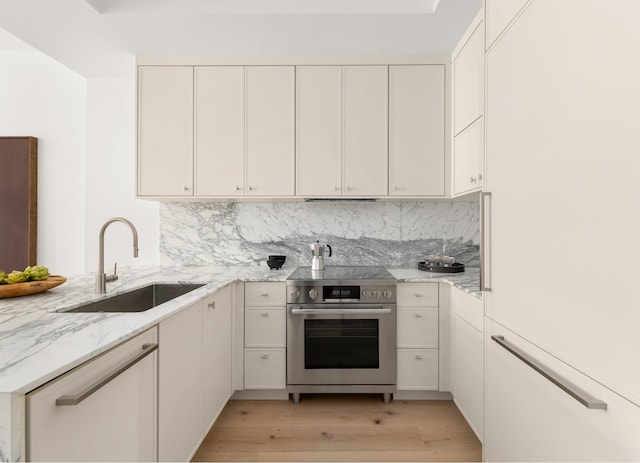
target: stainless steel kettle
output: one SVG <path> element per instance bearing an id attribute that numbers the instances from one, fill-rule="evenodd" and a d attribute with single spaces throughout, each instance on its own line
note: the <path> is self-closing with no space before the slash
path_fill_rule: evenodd
<path id="1" fill-rule="evenodd" d="M 324 270 L 324 257 L 325 247 L 328 248 L 329 253 L 327 257 L 331 257 L 332 253 L 332 247 L 328 244 L 320 244 L 319 240 L 310 245 L 312 252 L 312 263 L 311 270 Z"/>

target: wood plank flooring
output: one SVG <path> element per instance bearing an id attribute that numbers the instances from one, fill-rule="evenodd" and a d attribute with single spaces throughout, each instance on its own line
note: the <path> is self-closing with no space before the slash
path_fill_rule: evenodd
<path id="1" fill-rule="evenodd" d="M 229 402 L 194 457 L 193 461 L 251 461 L 256 462 L 279 461 L 283 462 L 322 461 L 416 462 L 423 461 L 481 461 L 481 444 L 452 401 L 410 401 L 394 400 L 388 405 L 384 404 L 380 395 L 303 395 L 300 404 L 282 400 L 266 401 L 235 400 Z"/>

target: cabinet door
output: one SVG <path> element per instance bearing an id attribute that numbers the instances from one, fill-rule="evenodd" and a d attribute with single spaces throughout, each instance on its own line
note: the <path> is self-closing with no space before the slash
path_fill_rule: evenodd
<path id="1" fill-rule="evenodd" d="M 195 67 L 195 194 L 199 196 L 242 196 L 244 190 L 244 68 L 240 66 Z"/>
<path id="2" fill-rule="evenodd" d="M 444 194 L 444 142 L 445 138 L 444 127 L 445 113 L 444 80 L 444 65 L 419 65 L 414 66 L 389 66 L 389 195 L 394 196 L 408 195 L 417 196 L 440 196 Z"/>
<path id="3" fill-rule="evenodd" d="M 388 66 L 344 66 L 343 72 L 343 195 L 359 197 L 364 196 L 384 196 L 388 193 Z"/>
<path id="4" fill-rule="evenodd" d="M 438 390 L 438 349 L 397 349 L 397 390 Z"/>
<path id="5" fill-rule="evenodd" d="M 485 13 L 486 35 L 486 48 L 490 47 L 496 39 L 506 28 L 513 20 L 524 6 L 530 0 L 485 0 Z"/>
<path id="6" fill-rule="evenodd" d="M 186 461 L 191 457 L 204 433 L 203 419 L 202 358 L 203 353 L 202 332 L 202 304 L 199 303 L 188 308 L 159 324 L 160 351 L 159 368 L 159 461 Z"/>
<path id="7" fill-rule="evenodd" d="M 453 393 L 454 401 L 469 424 L 481 441 L 483 441 L 484 423 L 484 346 L 483 334 L 456 314 L 452 324 L 453 336 L 452 359 Z"/>
<path id="8" fill-rule="evenodd" d="M 484 122 L 482 118 L 479 118 L 454 138 L 453 153 L 453 168 L 454 172 L 453 179 L 454 183 L 453 188 L 456 195 L 478 190 L 482 187 L 482 162 L 484 150 Z"/>
<path id="9" fill-rule="evenodd" d="M 640 408 L 508 330 L 499 324 L 488 322 L 486 338 L 486 388 L 485 461 L 640 461 Z M 588 394 L 606 403 L 607 409 L 589 409 L 541 374 L 526 364 L 518 357 L 491 339 L 491 335 L 500 335 L 521 354 L 536 362 L 539 367 L 552 370 L 565 381 L 570 381 L 569 390 Z"/>
<path id="10" fill-rule="evenodd" d="M 295 142 L 295 80 L 294 67 L 290 66 L 245 67 L 246 105 L 246 193 L 251 196 L 289 196 L 294 194 L 295 158 L 294 148 Z"/>
<path id="11" fill-rule="evenodd" d="M 299 66 L 295 69 L 297 73 L 296 88 L 297 145 L 296 182 L 296 195 L 309 196 L 332 196 L 341 194 L 342 124 L 342 66 Z"/>
<path id="12" fill-rule="evenodd" d="M 245 351 L 245 389 L 284 389 L 286 386 L 286 352 L 284 348 L 247 348 Z"/>
<path id="13" fill-rule="evenodd" d="M 98 357 L 78 367 L 27 395 L 26 400 L 27 425 L 26 448 L 28 461 L 156 461 L 156 391 L 157 353 L 148 354 L 120 374 L 116 376 L 76 405 L 57 405 L 57 399 L 63 396 L 74 396 L 100 382 L 143 353 L 145 344 L 157 344 L 157 332 L 152 329 Z"/>
<path id="14" fill-rule="evenodd" d="M 453 99 L 454 135 L 457 135 L 483 114 L 484 60 L 483 33 L 482 25 L 478 25 L 473 33 L 453 60 Z"/>
<path id="15" fill-rule="evenodd" d="M 232 323 L 231 319 L 232 309 L 232 287 L 229 286 L 220 290 L 204 301 L 202 329 L 203 337 L 203 415 L 204 420 L 203 424 L 205 431 L 210 427 L 224 407 L 231 395 L 231 380 L 232 338 L 231 333 Z"/>
<path id="16" fill-rule="evenodd" d="M 619 272 L 595 272 L 599 256 L 623 256 L 624 263 L 640 260 L 640 246 L 629 246 L 628 238 L 640 236 L 640 207 L 630 207 L 630 198 L 638 198 L 637 176 L 640 166 L 637 110 L 640 106 L 640 60 L 632 43 L 640 43 L 640 2 L 562 0 L 533 1 L 487 56 L 487 189 L 492 192 L 490 209 L 491 267 L 487 315 L 635 403 L 640 404 L 640 368 L 634 368 L 640 348 L 640 311 L 636 309 L 640 267 L 632 265 Z M 570 263 L 571 271 L 564 272 L 561 279 L 545 279 L 543 291 L 530 291 L 531 284 L 548 268 L 548 256 L 561 256 L 562 262 Z M 598 66 L 593 66 L 593 50 L 598 49 Z M 514 258 L 526 264 L 513 271 Z M 598 34 L 593 34 L 592 24 L 598 23 Z M 575 21 L 576 11 L 580 11 L 581 21 Z"/>
<path id="17" fill-rule="evenodd" d="M 138 194 L 145 196 L 193 196 L 193 68 L 189 66 L 140 66 L 138 80 Z"/>

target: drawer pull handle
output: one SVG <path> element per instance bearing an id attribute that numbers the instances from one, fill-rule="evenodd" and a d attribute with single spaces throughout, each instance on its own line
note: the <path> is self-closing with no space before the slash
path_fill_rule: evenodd
<path id="1" fill-rule="evenodd" d="M 261 359 L 266 359 L 268 358 L 268 354 L 262 354 L 261 357 Z"/>
<path id="2" fill-rule="evenodd" d="M 417 360 L 421 360 L 423 359 L 422 355 L 415 355 L 415 359 Z"/>
<path id="3" fill-rule="evenodd" d="M 265 292 L 261 293 L 261 296 L 266 297 L 270 296 L 269 295 L 269 293 L 268 292 Z"/>
<path id="4" fill-rule="evenodd" d="M 419 318 L 423 317 L 422 313 L 416 312 L 415 315 L 416 318 Z"/>
<path id="5" fill-rule="evenodd" d="M 422 297 L 424 296 L 420 293 L 415 293 L 415 297 L 420 298 L 418 297 Z"/>
<path id="6" fill-rule="evenodd" d="M 268 312 L 264 312 L 260 315 L 263 317 L 268 317 L 269 315 L 269 313 Z"/>
<path id="7" fill-rule="evenodd" d="M 91 385 L 81 392 L 76 395 L 70 396 L 68 395 L 62 396 L 56 399 L 56 406 L 72 406 L 77 405 L 130 368 L 131 367 L 153 352 L 158 349 L 158 344 L 144 344 L 140 353 L 128 362 L 99 380 L 95 384 Z"/>
<path id="8" fill-rule="evenodd" d="M 504 336 L 498 335 L 494 335 L 490 338 L 506 350 L 522 361 L 586 407 L 590 409 L 596 409 L 607 410 L 607 403 L 596 398 L 529 355 L 510 342 L 504 339 Z"/>
<path id="9" fill-rule="evenodd" d="M 207 305 L 208 308 L 211 309 L 215 309 L 215 301 L 211 302 L 210 301 Z"/>

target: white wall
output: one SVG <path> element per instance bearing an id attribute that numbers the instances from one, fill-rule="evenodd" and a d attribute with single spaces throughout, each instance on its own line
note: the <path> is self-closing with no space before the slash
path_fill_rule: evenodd
<path id="1" fill-rule="evenodd" d="M 84 190 L 86 86 L 86 80 L 77 74 L 39 52 L 28 50 L 0 51 L 0 134 L 5 136 L 18 135 L 37 137 L 39 165 L 38 180 L 38 240 L 37 261 L 49 267 L 52 273 L 67 275 L 81 273 L 84 269 L 83 254 L 85 194 Z"/>
<path id="2" fill-rule="evenodd" d="M 135 139 L 136 129 L 136 112 L 135 64 L 132 57 L 131 67 L 132 73 L 131 79 L 88 79 L 87 84 L 87 143 L 86 166 L 86 210 L 85 269 L 88 273 L 97 271 L 99 230 L 107 219 L 116 216 L 125 217 L 134 223 L 139 235 L 139 258 L 132 259 L 132 234 L 126 225 L 118 223 L 110 225 L 105 234 L 105 265 L 109 273 L 115 261 L 119 265 L 137 265 L 156 264 L 158 260 L 158 203 L 135 199 L 136 149 Z"/>
<path id="3" fill-rule="evenodd" d="M 28 135 L 37 137 L 39 142 L 38 203 L 38 262 L 49 267 L 52 272 L 67 276 L 97 271 L 98 231 L 109 217 L 123 216 L 131 220 L 138 228 L 140 251 L 138 259 L 132 260 L 131 233 L 123 224 L 113 224 L 106 233 L 105 260 L 108 270 L 116 260 L 119 265 L 135 265 L 156 264 L 158 260 L 158 204 L 135 199 L 135 82 L 133 57 L 131 63 L 131 79 L 86 79 L 0 29 L 0 135 Z"/>

